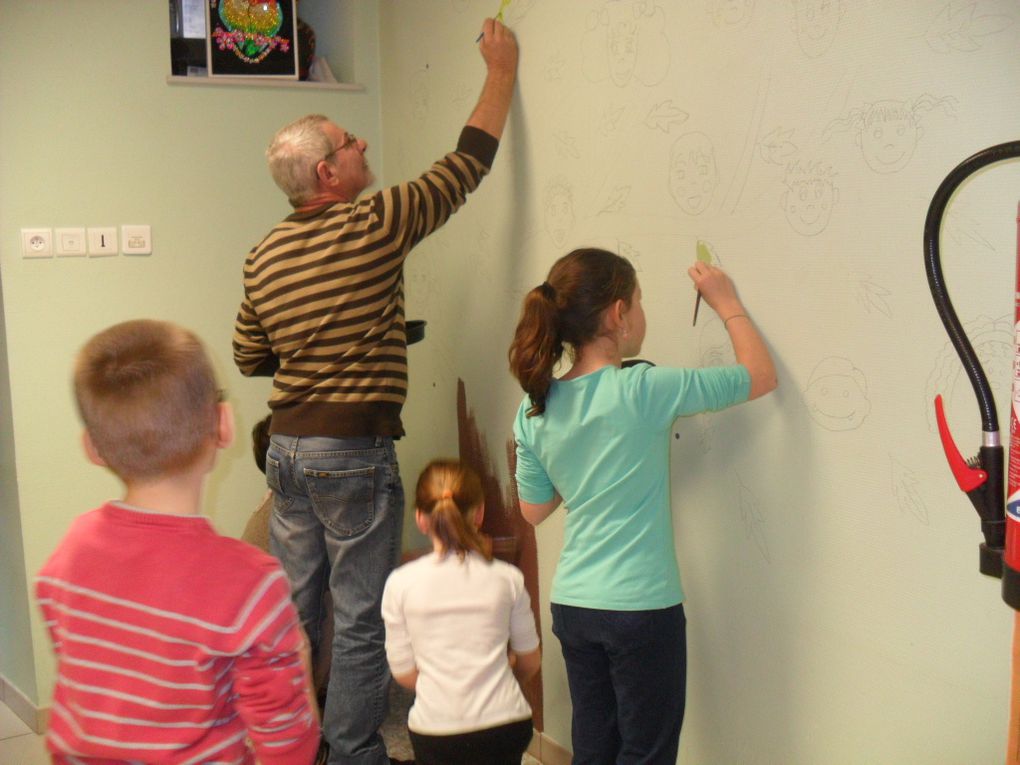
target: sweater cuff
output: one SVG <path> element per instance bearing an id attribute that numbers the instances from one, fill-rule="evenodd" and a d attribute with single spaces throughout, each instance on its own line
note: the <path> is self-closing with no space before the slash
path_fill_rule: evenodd
<path id="1" fill-rule="evenodd" d="M 491 168 L 499 143 L 498 139 L 481 129 L 470 126 L 465 126 L 462 131 L 457 146 L 457 151 L 472 156 L 487 168 Z"/>

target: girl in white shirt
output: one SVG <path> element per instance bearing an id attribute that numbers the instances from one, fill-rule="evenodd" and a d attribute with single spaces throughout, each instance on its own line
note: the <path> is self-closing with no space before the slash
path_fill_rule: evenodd
<path id="1" fill-rule="evenodd" d="M 481 482 L 474 472 L 454 460 L 434 460 L 422 472 L 416 488 L 416 524 L 433 542 L 433 552 L 397 569 L 389 576 L 383 593 L 382 612 L 386 627 L 386 654 L 395 681 L 417 693 L 408 717 L 408 727 L 417 765 L 519 765 L 532 736 L 532 712 L 519 687 L 540 668 L 541 653 L 530 601 L 520 570 L 494 558 L 479 530 L 485 509 Z"/>

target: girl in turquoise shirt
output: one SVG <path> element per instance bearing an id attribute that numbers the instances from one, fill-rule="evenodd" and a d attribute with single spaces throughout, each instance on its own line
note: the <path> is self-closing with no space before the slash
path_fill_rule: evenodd
<path id="1" fill-rule="evenodd" d="M 737 358 L 734 366 L 688 369 L 638 364 L 624 368 L 623 359 L 638 355 L 647 329 L 634 267 L 624 258 L 600 249 L 579 249 L 556 261 L 545 282 L 528 293 L 509 354 L 511 369 L 526 393 L 515 422 L 519 498 L 524 518 L 536 526 L 563 504 L 566 510 L 564 542 L 551 590 L 553 629 L 562 646 L 573 708 L 572 739 L 575 765 L 675 764 L 684 710 L 686 661 L 684 599 L 674 547 L 669 486 L 669 432 L 676 417 L 725 408 L 760 396 L 776 388 L 775 370 L 767 349 L 725 272 L 697 260 L 687 272 L 706 303 L 722 318 Z M 559 378 L 552 377 L 566 347 L 570 350 L 571 367 Z"/>

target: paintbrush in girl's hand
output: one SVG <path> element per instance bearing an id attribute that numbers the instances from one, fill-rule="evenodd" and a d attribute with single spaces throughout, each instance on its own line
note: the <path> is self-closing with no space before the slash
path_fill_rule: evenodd
<path id="1" fill-rule="evenodd" d="M 709 265 L 712 263 L 712 254 L 707 244 L 703 240 L 698 240 L 696 247 L 696 255 L 698 260 Z M 696 326 L 698 313 L 702 299 L 702 295 L 700 290 L 698 290 L 696 300 L 693 319 L 692 326 Z"/>
<path id="2" fill-rule="evenodd" d="M 511 0 L 501 0 L 500 6 L 495 18 L 496 21 L 503 23 L 503 13 L 504 9 L 508 6 Z M 480 33 L 476 40 L 476 44 L 483 38 L 483 33 Z"/>

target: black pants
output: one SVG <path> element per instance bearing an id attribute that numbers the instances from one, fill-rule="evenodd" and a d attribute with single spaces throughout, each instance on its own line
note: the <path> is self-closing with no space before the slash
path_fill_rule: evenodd
<path id="1" fill-rule="evenodd" d="M 686 620 L 682 604 L 659 610 L 629 611 L 596 610 L 552 603 L 552 630 L 559 639 L 565 661 L 572 706 L 573 765 L 675 765 L 685 706 L 686 672 Z"/>
<path id="2" fill-rule="evenodd" d="M 442 735 L 427 735 L 409 731 L 410 739 L 414 752 L 416 765 L 519 765 L 533 734 L 533 721 L 529 719 L 462 734 Z"/>

